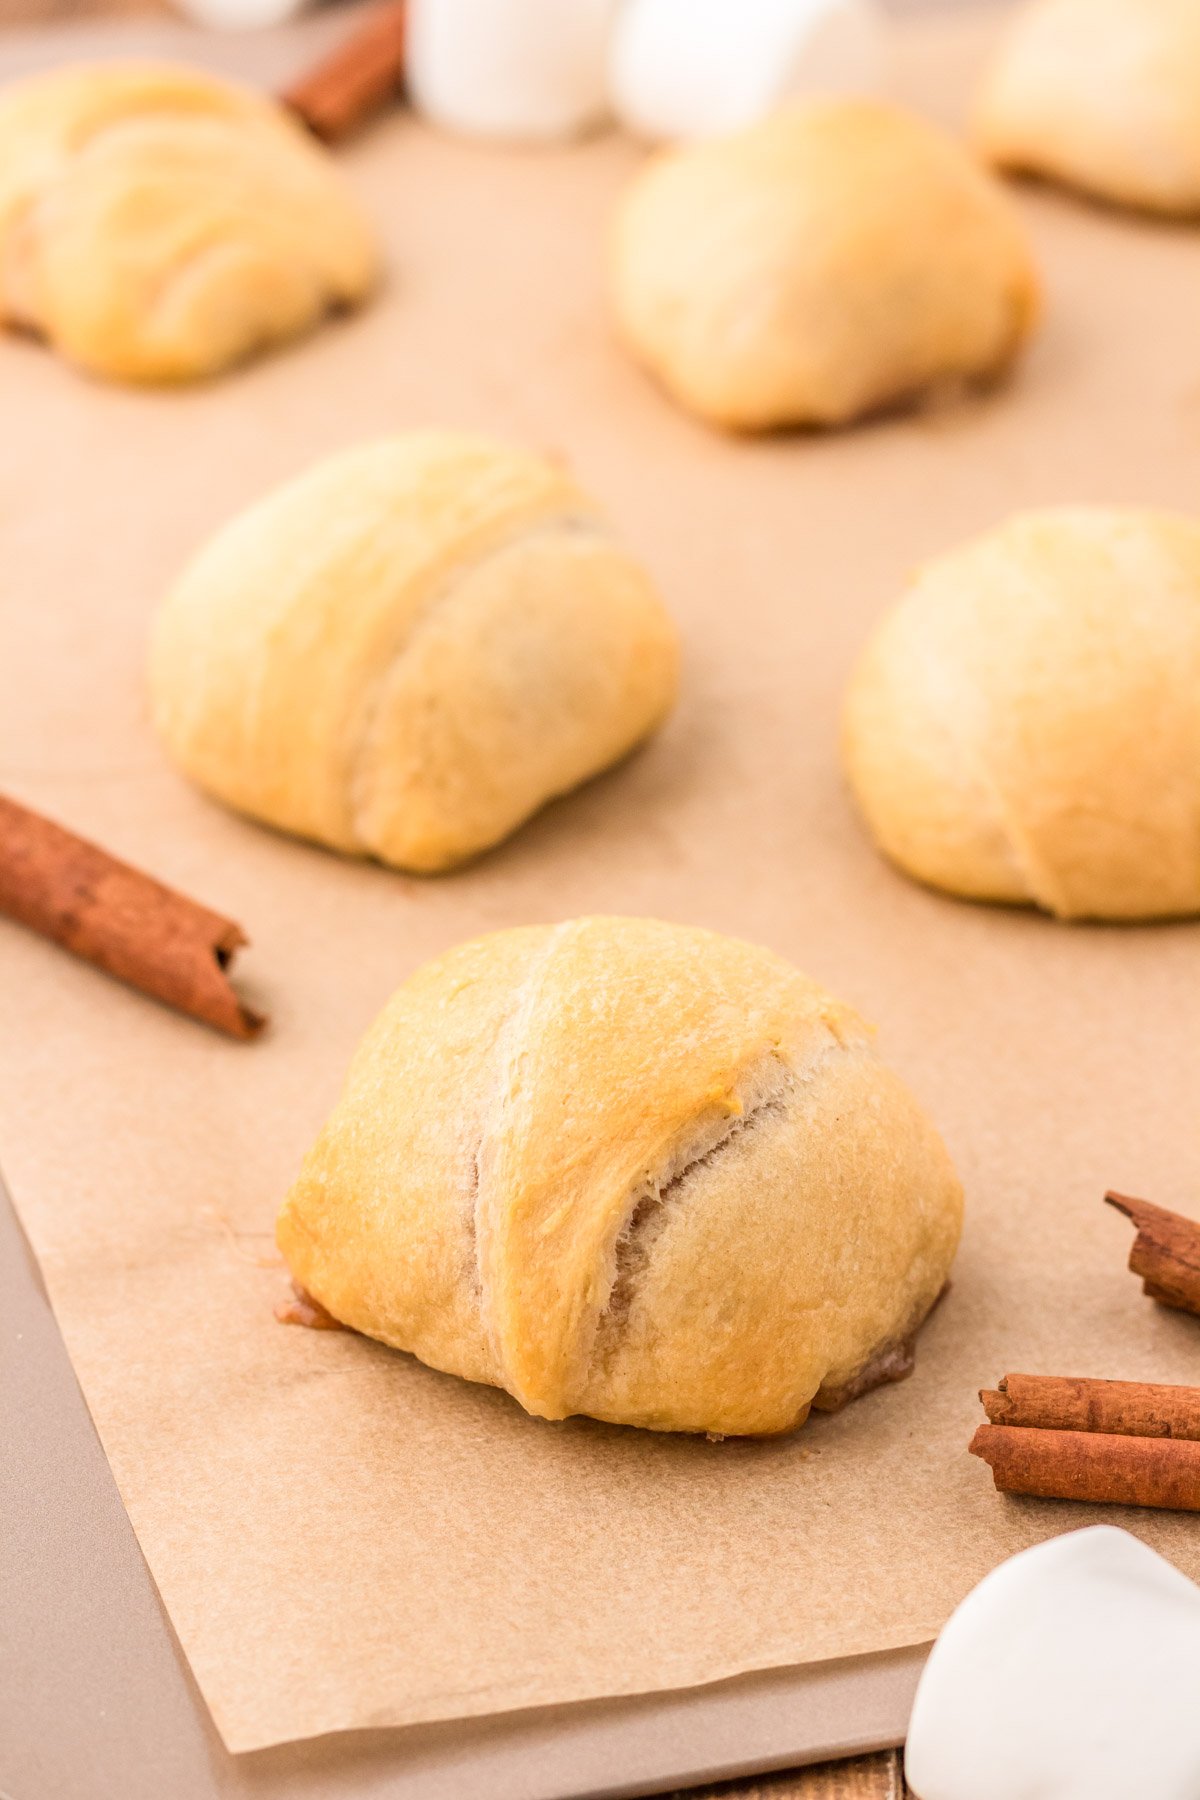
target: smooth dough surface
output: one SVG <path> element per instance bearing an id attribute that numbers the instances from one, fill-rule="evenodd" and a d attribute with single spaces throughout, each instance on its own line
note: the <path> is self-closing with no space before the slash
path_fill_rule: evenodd
<path id="1" fill-rule="evenodd" d="M 507 1388 L 530 1413 L 553 1419 L 576 1413 L 652 1428 L 741 1434 L 778 1433 L 843 1392 L 876 1356 L 910 1337 L 942 1289 L 959 1237 L 962 1194 L 942 1142 L 900 1081 L 879 1061 L 859 1017 L 771 953 L 713 933 L 645 919 L 589 918 L 503 932 L 458 947 L 417 972 L 395 995 L 358 1049 L 341 1098 L 279 1214 L 277 1240 L 297 1280 L 340 1321 L 462 1377 Z"/>
<path id="2" fill-rule="evenodd" d="M 974 134 L 982 153 L 999 165 L 1052 178 L 1113 202 L 1173 214 L 1200 213 L 1200 9 L 1195 0 L 1036 0 L 1016 16 L 985 79 L 975 110 Z"/>
<path id="3" fill-rule="evenodd" d="M 926 566 L 869 641 L 850 685 L 844 724 L 845 758 L 851 784 L 872 833 L 886 854 L 920 880 L 968 897 L 1037 905 L 1064 918 L 1138 919 L 1200 912 L 1200 523 L 1161 512 L 1078 507 L 1024 515 Z"/>
<path id="4" fill-rule="evenodd" d="M 1033 326 L 1038 304 L 1037 278 L 1019 221 L 999 186 L 945 134 L 904 110 L 874 101 L 829 99 L 793 104 L 743 133 L 661 154 L 635 178 L 616 216 L 611 249 L 611 286 L 619 328 L 632 351 L 682 404 L 713 423 L 740 430 L 841 423 L 912 395 L 939 379 L 987 377 L 1007 365 Z"/>
<path id="5" fill-rule="evenodd" d="M 341 850 L 419 871 L 443 870 L 496 843 L 548 799 L 569 790 L 617 760 L 660 723 L 675 699 L 678 653 L 676 630 L 644 571 L 616 542 L 600 514 L 560 465 L 484 439 L 429 431 L 359 447 L 330 458 L 235 519 L 196 558 L 159 612 L 150 659 L 155 722 L 177 762 L 192 779 L 228 804 L 270 824 Z"/>
<path id="6" fill-rule="evenodd" d="M 207 375 L 312 326 L 328 309 L 361 300 L 376 280 L 377 254 L 369 228 L 329 157 L 278 106 L 251 91 L 189 68 L 153 63 L 116 63 L 66 68 L 26 79 L 0 93 L 0 321 L 42 336 L 72 362 L 97 375 L 133 381 L 170 382 Z"/>

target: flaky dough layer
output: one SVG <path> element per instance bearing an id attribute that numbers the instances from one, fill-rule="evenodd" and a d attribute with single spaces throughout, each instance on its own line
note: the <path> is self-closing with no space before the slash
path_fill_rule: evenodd
<path id="1" fill-rule="evenodd" d="M 337 1319 L 443 1370 L 508 1389 L 529 1412 L 552 1419 L 575 1413 L 657 1429 L 759 1434 L 789 1430 L 815 1405 L 851 1396 L 864 1369 L 885 1380 L 906 1366 L 888 1358 L 918 1326 L 943 1287 L 959 1236 L 962 1194 L 942 1142 L 899 1080 L 878 1060 L 859 1018 L 773 954 L 712 933 L 647 920 L 594 918 L 503 932 L 459 947 L 416 973 L 397 993 L 359 1048 L 337 1106 L 279 1214 L 278 1242 L 297 1280 Z"/>
<path id="2" fill-rule="evenodd" d="M 1200 912 L 1200 524 L 1171 514 L 1104 508 L 1068 508 L 1024 515 L 926 566 L 869 641 L 850 686 L 844 718 L 845 760 L 852 788 L 875 839 L 890 858 L 923 881 L 967 897 L 1037 905 L 1064 918 L 1135 919 Z"/>
<path id="3" fill-rule="evenodd" d="M 616 216 L 611 245 L 611 287 L 618 324 L 628 346 L 679 402 L 713 423 L 740 430 L 841 423 L 909 396 L 942 379 L 989 377 L 1008 363 L 1032 328 L 1038 307 L 1037 277 L 1019 220 L 999 186 L 941 131 L 899 108 L 867 100 L 823 100 L 790 106 L 745 132 L 661 154 L 634 179 Z"/>
<path id="4" fill-rule="evenodd" d="M 148 62 L 73 67 L 31 77 L 0 93 L 0 321 L 40 334 L 71 361 L 95 374 L 132 381 L 171 382 L 207 375 L 312 326 L 328 309 L 362 300 L 377 278 L 377 254 L 369 227 L 330 159 L 280 108 L 252 91 L 189 68 Z"/>

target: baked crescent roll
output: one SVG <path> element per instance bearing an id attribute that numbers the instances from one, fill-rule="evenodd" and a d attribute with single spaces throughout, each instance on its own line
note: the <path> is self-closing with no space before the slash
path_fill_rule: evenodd
<path id="1" fill-rule="evenodd" d="M 1037 278 L 1020 223 L 998 185 L 940 130 L 889 104 L 842 99 L 795 104 L 747 131 L 659 155 L 635 178 L 616 217 L 610 279 L 619 327 L 630 348 L 681 403 L 712 423 L 740 430 L 842 423 L 912 395 L 938 379 L 989 377 L 1007 364 L 1031 329 L 1037 312 Z"/>
<path id="2" fill-rule="evenodd" d="M 661 721 L 674 701 L 678 652 L 674 628 L 646 573 L 619 545 L 596 508 L 558 464 L 478 438 L 429 432 L 355 448 L 323 462 L 235 519 L 200 553 L 160 610 L 151 651 L 151 686 L 155 722 L 178 764 L 194 781 L 233 807 L 290 832 L 411 870 L 441 871 L 498 842 L 548 799 L 569 790 L 623 756 Z"/>
<path id="3" fill-rule="evenodd" d="M 329 158 L 280 108 L 252 92 L 195 70 L 155 62 L 71 67 L 29 78 L 0 93 L 0 321 L 40 334 L 75 364 L 96 374 L 132 381 L 167 382 L 211 374 L 257 350 L 303 332 L 328 309 L 361 300 L 375 281 L 378 259 L 369 229 Z"/>
<path id="4" fill-rule="evenodd" d="M 851 785 L 879 847 L 901 867 L 927 883 L 971 898 L 1035 904 L 1063 918 L 1136 919 L 1200 912 L 1200 524 L 1164 513 L 1079 507 L 1023 515 L 919 570 L 904 598 L 874 632 L 851 682 L 845 714 L 843 748 Z"/>
<path id="5" fill-rule="evenodd" d="M 1036 0 L 1017 15 L 984 82 L 975 110 L 974 133 L 981 151 L 998 165 L 1055 179 L 1112 202 L 1173 214 L 1200 212 L 1200 9 L 1195 0 Z"/>
<path id="6" fill-rule="evenodd" d="M 861 1019 L 775 955 L 714 933 L 647 920 L 600 917 L 502 932 L 458 947 L 417 972 L 395 995 L 358 1049 L 340 1099 L 278 1216 L 277 1241 L 299 1285 L 339 1321 L 456 1375 L 505 1388 L 532 1414 L 556 1420 L 576 1413 L 655 1429 L 736 1434 L 777 1433 L 911 1368 L 911 1338 L 943 1288 L 960 1233 L 961 1190 L 941 1141 L 902 1083 L 878 1060 Z"/>

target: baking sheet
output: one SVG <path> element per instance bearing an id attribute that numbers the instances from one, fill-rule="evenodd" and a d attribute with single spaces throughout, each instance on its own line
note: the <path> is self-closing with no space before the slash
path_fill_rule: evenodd
<path id="1" fill-rule="evenodd" d="M 958 904 L 913 888 L 875 859 L 846 806 L 834 753 L 838 693 L 859 641 L 912 564 L 1020 505 L 1093 498 L 1194 506 L 1200 462 L 1200 355 L 1191 315 L 1200 239 L 1034 194 L 1022 198 L 1048 272 L 1050 318 L 1031 359 L 1004 392 L 841 436 L 728 443 L 677 415 L 623 359 L 606 325 L 599 253 L 604 218 L 637 153 L 616 138 L 550 155 L 482 152 L 394 119 L 347 154 L 350 175 L 386 226 L 394 276 L 382 303 L 290 353 L 194 394 L 146 395 L 85 385 L 32 344 L 0 344 L 6 425 L 0 444 L 0 778 L 16 793 L 242 920 L 256 945 L 245 966 L 275 1030 L 250 1050 L 212 1038 L 10 928 L 0 933 L 0 1141 L 5 1169 L 119 1487 L 173 1624 L 227 1745 L 241 1751 L 329 1731 L 456 1718 L 692 1684 L 921 1643 L 1000 1556 L 1098 1510 L 1002 1500 L 966 1450 L 981 1384 L 1009 1368 L 1196 1380 L 1196 1325 L 1150 1308 L 1123 1269 L 1128 1232 L 1098 1201 L 1109 1183 L 1195 1209 L 1196 927 L 1083 928 Z M 915 1378 L 781 1443 L 706 1445 L 601 1427 L 528 1421 L 505 1396 L 468 1387 L 358 1339 L 281 1330 L 270 1315 L 283 1280 L 269 1253 L 272 1212 L 364 1026 L 394 985 L 426 957 L 476 930 L 597 910 L 659 913 L 766 941 L 880 1022 L 882 1045 L 942 1125 L 968 1187 L 968 1225 L 951 1295 L 923 1334 Z M 425 883 L 342 861 L 232 818 L 186 788 L 166 765 L 147 727 L 140 669 L 146 622 L 163 587 L 204 534 L 268 486 L 342 443 L 426 422 L 485 428 L 567 454 L 656 572 L 685 632 L 688 665 L 681 711 L 658 743 L 464 874 Z M 977 50 L 958 28 L 921 28 L 904 46 L 900 82 L 941 96 Z M 1111 1512 L 1194 1573 L 1200 1564 L 1189 1521 Z"/>
<path id="2" fill-rule="evenodd" d="M 225 1752 L 163 1613 L 81 1398 L 29 1251 L 0 1189 L 0 1266 L 5 1270 L 5 1305 L 0 1314 L 0 1425 L 7 1454 L 0 1462 L 0 1790 L 36 1800 L 383 1800 L 564 1800 L 568 1796 L 641 1794 L 883 1746 L 902 1739 L 923 1652 L 909 1651 L 758 1673 L 699 1688 L 410 1727 L 337 1734 L 234 1757 Z"/>

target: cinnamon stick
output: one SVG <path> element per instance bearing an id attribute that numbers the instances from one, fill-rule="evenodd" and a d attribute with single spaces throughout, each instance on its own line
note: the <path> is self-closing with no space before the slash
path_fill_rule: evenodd
<path id="1" fill-rule="evenodd" d="M 370 12 L 345 41 L 293 82 L 280 96 L 282 103 L 296 113 L 316 136 L 331 143 L 353 132 L 400 91 L 404 74 L 406 39 L 406 0 L 386 0 Z"/>
<path id="2" fill-rule="evenodd" d="M 1128 1264 L 1131 1271 L 1143 1278 L 1143 1291 L 1163 1305 L 1200 1315 L 1200 1223 L 1144 1200 L 1109 1191 L 1104 1199 L 1131 1220 L 1137 1231 Z"/>
<path id="3" fill-rule="evenodd" d="M 994 1425 L 1200 1442 L 1200 1388 L 1121 1381 L 1009 1374 L 1002 1378 L 996 1390 L 982 1390 L 980 1396 L 990 1422 Z"/>
<path id="4" fill-rule="evenodd" d="M 1007 1493 L 1200 1512 L 1200 1443 L 1177 1438 L 1146 1438 L 1074 1430 L 1060 1431 L 987 1424 L 978 1427 L 970 1444 L 971 1453 L 982 1458 L 992 1469 L 996 1488 Z"/>
<path id="5" fill-rule="evenodd" d="M 0 794 L 0 911 L 144 992 L 235 1037 L 248 1040 L 266 1021 L 240 1001 L 226 973 L 237 949 L 248 941 L 239 926 L 171 889 L 38 814 Z"/>

